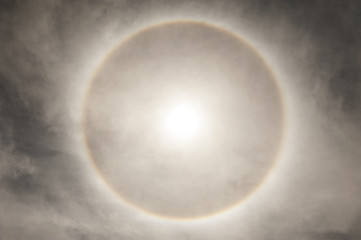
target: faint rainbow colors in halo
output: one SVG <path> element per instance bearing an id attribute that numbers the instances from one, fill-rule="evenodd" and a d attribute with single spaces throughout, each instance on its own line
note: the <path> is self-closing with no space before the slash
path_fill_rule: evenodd
<path id="1" fill-rule="evenodd" d="M 208 218 L 215 216 L 233 209 L 241 203 L 250 198 L 253 194 L 258 191 L 271 173 L 275 166 L 282 148 L 284 138 L 286 121 L 282 93 L 281 89 L 271 69 L 260 53 L 244 40 L 235 34 L 218 26 L 203 22 L 193 21 L 185 21 L 181 20 L 179 21 L 165 22 L 149 26 L 134 33 L 126 38 L 113 48 L 102 60 L 93 74 L 92 78 L 89 83 L 83 105 L 83 113 L 82 122 L 84 142 L 87 151 L 92 164 L 99 176 L 112 192 L 128 205 L 134 208 L 151 215 L 167 219 L 189 221 Z M 278 97 L 280 102 L 280 106 L 282 110 L 281 123 L 282 127 L 280 140 L 271 165 L 269 166 L 268 170 L 257 185 L 243 197 L 235 203 L 221 209 L 219 209 L 208 214 L 205 214 L 193 217 L 183 217 L 168 215 L 163 215 L 139 206 L 130 201 L 116 190 L 114 189 L 113 185 L 109 183 L 96 162 L 94 158 L 94 153 L 89 145 L 89 141 L 87 131 L 87 104 L 89 100 L 89 95 L 96 77 L 105 64 L 117 50 L 121 49 L 124 45 L 144 33 L 157 29 L 173 25 L 189 25 L 200 26 L 214 30 L 222 33 L 237 40 L 239 44 L 245 46 L 252 51 L 252 52 L 262 63 L 271 77 L 274 85 L 277 90 Z"/>

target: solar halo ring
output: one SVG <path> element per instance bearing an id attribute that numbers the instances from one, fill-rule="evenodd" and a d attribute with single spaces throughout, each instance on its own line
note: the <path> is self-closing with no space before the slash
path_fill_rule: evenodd
<path id="1" fill-rule="evenodd" d="M 85 98 L 83 100 L 82 120 L 82 124 L 84 141 L 85 146 L 90 160 L 92 164 L 98 175 L 109 189 L 123 202 L 132 207 L 140 211 L 151 215 L 157 217 L 174 220 L 186 221 L 190 221 L 209 218 L 229 211 L 240 205 L 242 203 L 249 199 L 256 192 L 260 189 L 267 179 L 268 177 L 272 172 L 276 164 L 280 154 L 284 140 L 285 130 L 286 121 L 285 118 L 285 106 L 280 85 L 276 78 L 274 73 L 269 65 L 259 52 L 247 42 L 243 39 L 234 33 L 221 27 L 206 22 L 202 22 L 190 20 L 178 20 L 180 21 L 175 21 L 163 22 L 146 27 L 137 31 L 125 38 L 118 44 L 109 51 L 104 57 L 98 66 L 95 70 L 87 87 Z M 119 171 L 121 172 L 119 175 L 127 175 L 126 169 L 130 166 L 129 170 L 130 168 L 134 169 L 137 165 L 131 165 L 132 163 L 125 162 L 124 167 L 122 168 L 117 165 L 116 167 L 113 167 L 112 163 L 105 163 L 109 160 L 102 161 L 104 160 L 103 159 L 111 159 L 113 160 L 108 162 L 114 162 L 115 157 L 111 154 L 119 155 L 119 153 L 124 154 L 121 152 L 117 152 L 118 147 L 107 147 L 109 146 L 113 146 L 116 141 L 119 145 L 119 141 L 124 144 L 124 142 L 130 146 L 130 148 L 134 145 L 138 144 L 139 141 L 143 141 L 143 138 L 139 138 L 138 135 L 141 133 L 137 132 L 135 133 L 138 134 L 135 138 L 137 141 L 134 140 L 127 143 L 125 139 L 125 134 L 123 130 L 119 130 L 117 125 L 115 128 L 113 125 L 115 123 L 109 120 L 109 124 L 100 123 L 100 116 L 102 116 L 103 110 L 102 110 L 104 105 L 102 106 L 94 107 L 92 106 L 97 105 L 93 103 L 104 101 L 104 103 L 112 104 L 110 103 L 114 102 L 114 99 L 115 99 L 119 102 L 125 101 L 126 102 L 128 101 L 126 96 L 130 97 L 126 94 L 122 98 L 117 95 L 122 95 L 118 93 L 117 93 L 115 97 L 113 99 L 111 96 L 110 99 L 106 99 L 102 96 L 100 92 L 96 94 L 96 91 L 101 91 L 96 89 L 101 88 L 104 93 L 105 89 L 107 91 L 115 89 L 124 89 L 122 88 L 132 89 L 136 86 L 132 86 L 130 80 L 129 81 L 129 83 L 124 80 L 125 84 L 121 86 L 120 87 L 118 83 L 114 83 L 109 80 L 103 80 L 107 78 L 103 77 L 98 77 L 105 74 L 104 72 L 114 69 L 114 66 L 107 68 L 106 65 L 113 60 L 118 58 L 126 58 L 123 56 L 128 56 L 129 52 L 137 51 L 136 48 L 132 47 L 128 47 L 128 49 L 127 50 L 127 45 L 128 45 L 135 41 L 139 41 L 134 45 L 137 46 L 142 46 L 148 44 L 143 42 L 146 41 L 151 41 L 154 37 L 156 40 L 160 40 L 157 38 L 163 37 L 167 37 L 168 32 L 161 30 L 169 28 L 172 36 L 170 37 L 173 37 L 173 41 L 176 37 L 180 38 L 177 32 L 181 31 L 185 31 L 181 34 L 187 35 L 185 36 L 190 38 L 186 40 L 189 41 L 198 41 L 202 44 L 203 40 L 196 40 L 200 37 L 196 34 L 191 32 L 194 30 L 188 30 L 193 28 L 193 27 L 197 29 L 195 30 L 200 30 L 205 29 L 205 31 L 207 35 L 209 31 L 210 36 L 213 36 L 211 32 L 215 32 L 215 34 L 219 34 L 220 35 L 224 34 L 224 37 L 219 37 L 222 38 L 220 41 L 230 41 L 234 42 L 235 46 L 238 43 L 242 48 L 247 50 L 243 50 L 248 54 L 253 54 L 252 58 L 255 62 L 257 61 L 260 63 L 255 63 L 258 67 L 261 66 L 265 69 L 261 70 L 260 71 L 262 76 L 267 76 L 268 79 L 266 84 L 266 86 L 271 86 L 274 92 L 275 92 L 271 97 L 270 95 L 271 102 L 274 101 L 276 106 L 275 109 L 276 109 L 273 117 L 269 117 L 272 119 L 271 122 L 274 121 L 275 125 L 279 126 L 279 130 L 277 133 L 273 133 L 275 132 L 270 133 L 270 136 L 277 135 L 277 144 L 273 145 L 271 150 L 268 150 L 267 148 L 266 152 L 272 152 L 272 159 L 263 160 L 265 161 L 264 165 L 266 165 L 262 168 L 266 168 L 268 169 L 264 169 L 259 173 L 257 174 L 261 175 L 254 180 L 256 183 L 249 184 L 253 187 L 248 189 L 247 190 L 243 195 L 237 195 L 238 197 L 235 201 L 235 198 L 237 198 L 232 195 L 231 200 L 223 200 L 228 204 L 224 204 L 216 203 L 212 206 L 203 210 L 198 212 L 195 210 L 191 210 L 195 212 L 196 213 L 191 212 L 191 213 L 182 214 L 187 211 L 183 210 L 188 208 L 181 209 L 183 208 L 179 206 L 183 206 L 186 203 L 191 202 L 197 200 L 191 200 L 179 203 L 179 205 L 176 210 L 174 210 L 170 207 L 168 210 L 164 210 L 164 211 L 161 209 L 162 205 L 166 205 L 164 203 L 172 202 L 176 202 L 178 196 L 179 199 L 181 195 L 182 194 L 178 195 L 175 193 L 171 193 L 173 194 L 171 198 L 172 201 L 163 200 L 165 201 L 163 203 L 161 199 L 160 201 L 161 202 L 159 206 L 155 206 L 153 209 L 153 205 L 157 205 L 158 204 L 154 204 L 155 200 L 154 199 L 157 199 L 157 197 L 162 198 L 166 198 L 166 195 L 162 196 L 158 194 L 157 196 L 150 196 L 153 198 L 153 202 L 152 204 L 146 205 L 149 203 L 145 203 L 143 202 L 147 200 L 137 200 L 140 199 L 147 199 L 147 195 L 148 196 L 152 195 L 151 191 L 150 189 L 148 193 L 147 191 L 148 188 L 151 189 L 148 185 L 147 190 L 146 188 L 142 189 L 138 192 L 131 196 L 133 190 L 138 188 L 134 186 L 138 186 L 140 188 L 139 186 L 143 186 L 142 184 L 146 184 L 144 182 L 140 183 L 136 182 L 138 180 L 134 180 L 133 177 L 135 175 L 134 172 L 132 177 L 127 176 L 130 179 L 129 182 L 135 182 L 130 190 L 129 189 L 125 189 L 125 185 L 120 185 L 122 186 L 117 186 L 118 182 L 122 182 L 125 184 L 128 180 L 129 179 L 125 178 L 119 177 L 120 178 L 113 181 L 112 177 L 114 174 L 114 176 L 118 174 L 117 172 L 114 173 L 112 169 L 124 169 Z M 98 140 L 99 136 L 103 136 L 102 134 L 105 132 L 109 133 L 110 132 L 108 131 L 113 132 L 112 127 L 114 127 L 114 132 L 118 132 L 123 131 L 120 135 L 118 134 L 120 136 L 121 140 L 117 139 L 117 140 L 112 139 L 110 140 L 105 140 L 104 143 L 99 143 Z M 136 59 L 142 54 L 149 54 L 151 56 L 147 58 L 151 58 L 155 54 L 151 48 L 155 48 L 156 49 L 160 47 L 160 46 L 165 43 L 160 43 L 158 47 L 157 42 L 154 47 L 154 45 L 149 46 L 148 45 L 150 54 L 149 52 L 144 53 L 145 51 L 136 53 L 135 56 L 131 57 L 132 60 L 129 61 L 133 62 L 133 63 L 137 61 L 132 58 Z M 214 192 L 217 193 L 219 194 L 215 194 L 211 195 L 211 193 L 210 192 L 207 196 L 207 192 L 204 197 L 202 195 L 204 204 L 201 201 L 194 204 L 194 205 L 199 207 L 204 205 L 207 206 L 207 202 L 204 201 L 208 199 L 212 196 L 217 195 L 217 196 L 221 195 L 222 191 L 218 191 L 218 190 Z M 251 85 L 254 83 L 248 83 L 251 89 L 261 89 L 261 90 L 258 91 L 265 91 L 260 88 L 263 88 L 259 86 L 255 86 Z M 128 156 L 137 155 L 129 150 L 124 150 L 126 153 L 124 158 L 126 158 L 126 156 Z M 224 179 L 224 184 L 219 187 L 220 189 L 224 189 L 225 184 L 228 183 L 233 182 L 229 179 Z M 115 112 L 112 110 L 104 110 L 105 112 L 104 114 L 106 119 L 107 118 L 106 116 L 110 116 L 109 114 Z M 199 156 L 202 156 L 199 158 L 205 159 L 210 156 L 204 153 L 200 153 Z M 169 151 L 173 154 L 175 153 L 179 154 L 181 150 L 178 149 L 174 150 L 168 150 L 170 149 L 166 150 Z M 183 89 L 184 87 L 183 85 L 172 88 L 171 83 L 168 87 L 173 90 L 179 88 Z M 122 69 L 124 72 L 128 71 L 129 67 L 126 62 L 123 63 L 127 66 Z M 194 192 L 198 192 L 196 191 L 202 189 L 207 185 L 200 185 L 200 187 L 199 188 L 195 188 Z M 134 76 L 129 74 L 131 73 L 126 73 L 126 77 L 130 79 L 134 79 L 131 77 Z M 149 167 L 149 166 L 145 165 L 144 167 L 143 165 L 143 171 L 148 171 Z M 103 82 L 104 85 L 109 85 L 103 89 L 102 88 L 99 82 Z M 134 68 L 139 70 L 146 71 L 142 67 L 144 66 L 142 66 Z M 166 82 L 166 80 L 162 80 L 154 85 L 161 84 Z M 109 127 L 109 129 L 104 130 L 104 127 L 99 127 L 103 124 L 107 126 L 105 127 Z M 174 187 L 175 186 L 179 187 L 184 185 L 184 183 L 179 183 L 179 185 L 177 185 L 178 183 L 173 186 Z M 138 90 L 135 91 L 133 95 L 131 95 L 137 97 Z M 149 164 L 151 165 L 152 161 L 156 162 L 159 166 L 159 164 L 158 160 L 152 160 Z M 149 148 L 147 144 L 145 147 L 143 146 L 140 148 L 143 152 L 143 148 Z M 186 157 L 191 155 L 187 153 L 185 158 L 179 158 L 182 160 L 186 159 Z M 160 69 L 149 68 L 153 70 L 148 70 L 151 71 L 156 71 Z M 145 80 L 139 81 L 140 81 L 139 85 L 141 86 Z M 162 178 L 164 183 L 164 179 L 168 179 L 170 177 L 168 176 Z M 168 152 L 165 154 L 159 156 L 165 157 L 163 156 L 168 156 Z M 125 106 L 123 110 L 123 114 L 124 113 L 124 109 L 129 108 L 129 106 Z M 153 178 L 149 177 L 147 182 L 151 181 L 152 179 Z M 156 32 L 155 36 L 152 36 L 152 32 L 156 31 L 154 32 Z M 163 188 L 162 192 L 164 190 L 164 192 L 170 191 L 167 187 L 167 191 L 165 190 Z M 207 52 L 209 52 L 209 48 L 208 48 L 203 51 Z M 146 97 L 153 96 L 151 95 L 145 95 L 145 99 L 147 99 Z M 182 168 L 180 167 L 186 168 L 186 167 L 179 165 L 178 168 Z M 186 87 L 190 86 L 190 85 L 187 81 Z M 182 94 L 182 99 L 187 98 L 187 94 L 185 98 Z M 186 52 L 189 50 L 183 50 L 180 52 Z M 163 170 L 169 170 L 166 166 Z M 145 77 L 143 76 L 138 77 L 142 79 Z M 246 111 L 249 111 L 251 115 L 252 114 L 250 109 Z M 142 39 L 142 35 L 145 35 L 144 39 Z M 193 172 L 189 175 L 193 177 Z M 216 172 L 212 172 L 213 176 L 214 176 Z M 119 51 L 122 52 L 120 55 L 118 53 Z M 272 131 L 267 129 L 266 129 L 265 131 Z M 103 148 L 107 148 L 107 150 L 103 150 Z M 147 153 L 149 153 L 149 149 L 147 149 Z M 114 74 L 115 78 L 116 77 L 118 75 Z M 140 175 L 142 176 L 141 172 L 142 173 L 145 173 L 141 171 Z M 162 51 L 161 54 L 165 54 Z M 175 66 L 180 63 L 175 60 L 178 63 Z M 229 69 L 226 66 L 225 69 Z M 139 92 L 140 95 L 143 92 Z M 128 123 L 128 129 L 130 125 Z M 140 163 L 138 164 L 143 164 L 144 166 L 144 163 Z M 137 169 L 133 170 L 137 172 Z M 145 191 L 145 194 L 141 193 Z M 224 54 L 222 53 L 216 53 L 219 54 Z M 159 103 L 158 99 L 156 102 Z M 190 32 L 188 37 L 188 32 Z M 219 85 L 214 85 L 216 86 L 215 88 Z M 93 98 L 97 100 L 92 100 Z M 96 117 L 91 117 L 94 115 Z M 93 129 L 95 133 L 91 133 L 93 132 Z M 114 152 L 112 153 L 107 153 L 109 152 Z M 121 174 L 122 172 L 123 171 L 124 174 Z M 120 114 L 121 117 L 123 115 L 121 114 Z M 232 141 L 230 140 L 225 140 L 228 141 Z M 233 146 L 232 150 L 235 147 Z M 189 188 L 189 185 L 186 186 Z M 136 70 L 132 70 L 130 71 L 134 71 Z M 195 93 L 193 92 L 191 91 L 191 93 Z M 119 118 L 119 114 L 117 117 Z M 254 141 L 258 143 L 256 140 Z M 220 149 L 224 149 L 222 148 L 220 147 Z M 131 161 L 135 161 L 134 159 Z M 227 169 L 227 171 L 231 170 Z M 156 189 L 160 191 L 158 188 Z M 155 53 L 159 53 L 159 50 L 158 52 Z M 261 100 L 258 101 L 262 102 Z M 150 135 L 153 136 L 154 138 L 154 135 Z M 172 185 L 171 188 L 169 189 L 172 189 Z M 212 45 L 212 43 L 209 44 Z M 177 51 L 176 54 L 178 54 Z M 267 85 L 267 84 L 271 84 L 269 85 Z M 170 98 L 170 99 L 174 100 L 171 98 Z M 136 116 L 140 117 L 137 115 L 136 115 Z M 271 139 L 271 137 L 268 138 Z M 193 164 L 192 167 L 194 167 Z M 235 165 L 231 166 L 234 167 L 234 166 Z M 117 177 L 113 177 L 116 178 L 118 178 Z M 176 180 L 179 181 L 179 179 Z M 148 34 L 149 36 L 146 35 Z M 232 40 L 227 40 L 230 39 Z M 134 80 L 137 81 L 139 80 Z M 267 113 L 270 114 L 272 113 Z M 149 133 L 152 134 L 154 133 Z M 108 137 L 103 137 L 106 138 Z M 102 160 L 98 160 L 101 159 L 102 159 Z M 213 160 L 216 161 L 218 160 Z M 263 164 L 262 162 L 261 165 Z"/>

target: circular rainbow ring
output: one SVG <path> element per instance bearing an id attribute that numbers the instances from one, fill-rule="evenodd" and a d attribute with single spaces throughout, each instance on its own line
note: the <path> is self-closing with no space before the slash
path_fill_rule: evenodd
<path id="1" fill-rule="evenodd" d="M 216 25 L 201 21 L 193 20 L 173 20 L 150 25 L 137 31 L 125 38 L 113 47 L 103 58 L 95 69 L 87 86 L 86 85 L 85 96 L 82 105 L 82 111 L 81 118 L 83 143 L 92 166 L 102 181 L 111 191 L 114 194 L 125 203 L 137 210 L 152 216 L 168 220 L 185 221 L 191 221 L 208 219 L 229 211 L 234 209 L 242 203 L 250 199 L 251 196 L 261 188 L 274 170 L 283 149 L 287 127 L 285 102 L 281 87 L 275 76 L 275 75 L 270 66 L 262 56 L 252 45 L 233 32 Z M 87 140 L 86 130 L 86 125 L 85 108 L 90 90 L 93 82 L 99 71 L 103 65 L 116 50 L 120 48 L 126 43 L 130 41 L 135 37 L 147 31 L 164 26 L 172 25 L 174 24 L 185 24 L 202 25 L 206 27 L 215 29 L 226 34 L 230 35 L 239 40 L 239 42 L 250 48 L 257 57 L 263 62 L 271 76 L 278 91 L 282 112 L 282 117 L 281 115 L 282 122 L 281 139 L 272 164 L 269 170 L 257 187 L 248 193 L 248 195 L 241 199 L 236 203 L 226 208 L 214 213 L 207 215 L 199 216 L 192 218 L 181 218 L 170 216 L 159 215 L 153 212 L 141 208 L 126 200 L 115 190 L 112 187 L 104 178 L 98 168 L 94 160 Z"/>

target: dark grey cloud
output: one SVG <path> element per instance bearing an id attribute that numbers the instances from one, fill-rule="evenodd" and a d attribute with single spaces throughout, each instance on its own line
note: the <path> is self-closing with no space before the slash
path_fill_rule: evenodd
<path id="1" fill-rule="evenodd" d="M 310 68 L 314 69 L 317 74 L 325 73 L 328 75 L 317 79 L 325 85 L 326 89 L 334 99 L 340 100 L 342 109 L 347 114 L 355 114 L 358 121 L 361 103 L 360 96 L 361 87 L 360 84 L 360 43 L 359 39 L 361 34 L 360 27 L 360 2 L 351 0 L 342 2 L 332 1 L 289 1 L 285 2 L 269 1 L 263 4 L 259 4 L 261 8 L 273 17 L 282 16 L 293 26 L 298 33 L 297 36 L 302 38 L 306 36 L 314 47 L 310 61 Z M 293 48 L 299 48 L 295 44 Z"/>
<path id="2" fill-rule="evenodd" d="M 355 240 L 361 238 L 361 150 L 361 79 L 361 4 L 358 0 L 338 1 L 169 1 L 114 1 L 4 1 L 0 3 L 0 231 L 0 239 L 12 240 L 23 239 L 247 239 L 320 239 Z M 239 209 L 230 214 L 203 222 L 177 223 L 152 218 L 122 204 L 102 185 L 82 153 L 79 141 L 79 94 L 97 61 L 120 39 L 140 26 L 160 19 L 173 18 L 202 18 L 215 23 L 219 22 L 242 33 L 264 52 L 273 66 L 277 66 L 288 96 L 292 129 L 284 158 L 265 191 L 244 209 Z"/>

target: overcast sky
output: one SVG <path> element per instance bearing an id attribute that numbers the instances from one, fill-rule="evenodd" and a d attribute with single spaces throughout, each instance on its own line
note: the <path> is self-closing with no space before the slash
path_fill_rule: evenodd
<path id="1" fill-rule="evenodd" d="M 203 239 L 306 240 L 352 240 L 361 239 L 361 43 L 361 4 L 358 0 L 334 1 L 246 1 L 168 1 L 164 0 L 134 1 L 118 0 L 90 1 L 22 1 L 2 0 L 0 6 L 0 239 L 8 240 L 75 239 L 116 239 L 199 240 Z M 96 67 L 108 52 L 125 37 L 149 25 L 178 19 L 191 19 L 221 26 L 236 34 L 251 44 L 269 64 L 282 90 L 287 121 L 285 138 L 279 160 L 267 182 L 247 202 L 223 214 L 197 221 L 176 221 L 154 217 L 129 206 L 116 197 L 103 183 L 90 163 L 82 137 L 82 105 L 87 87 Z"/>

